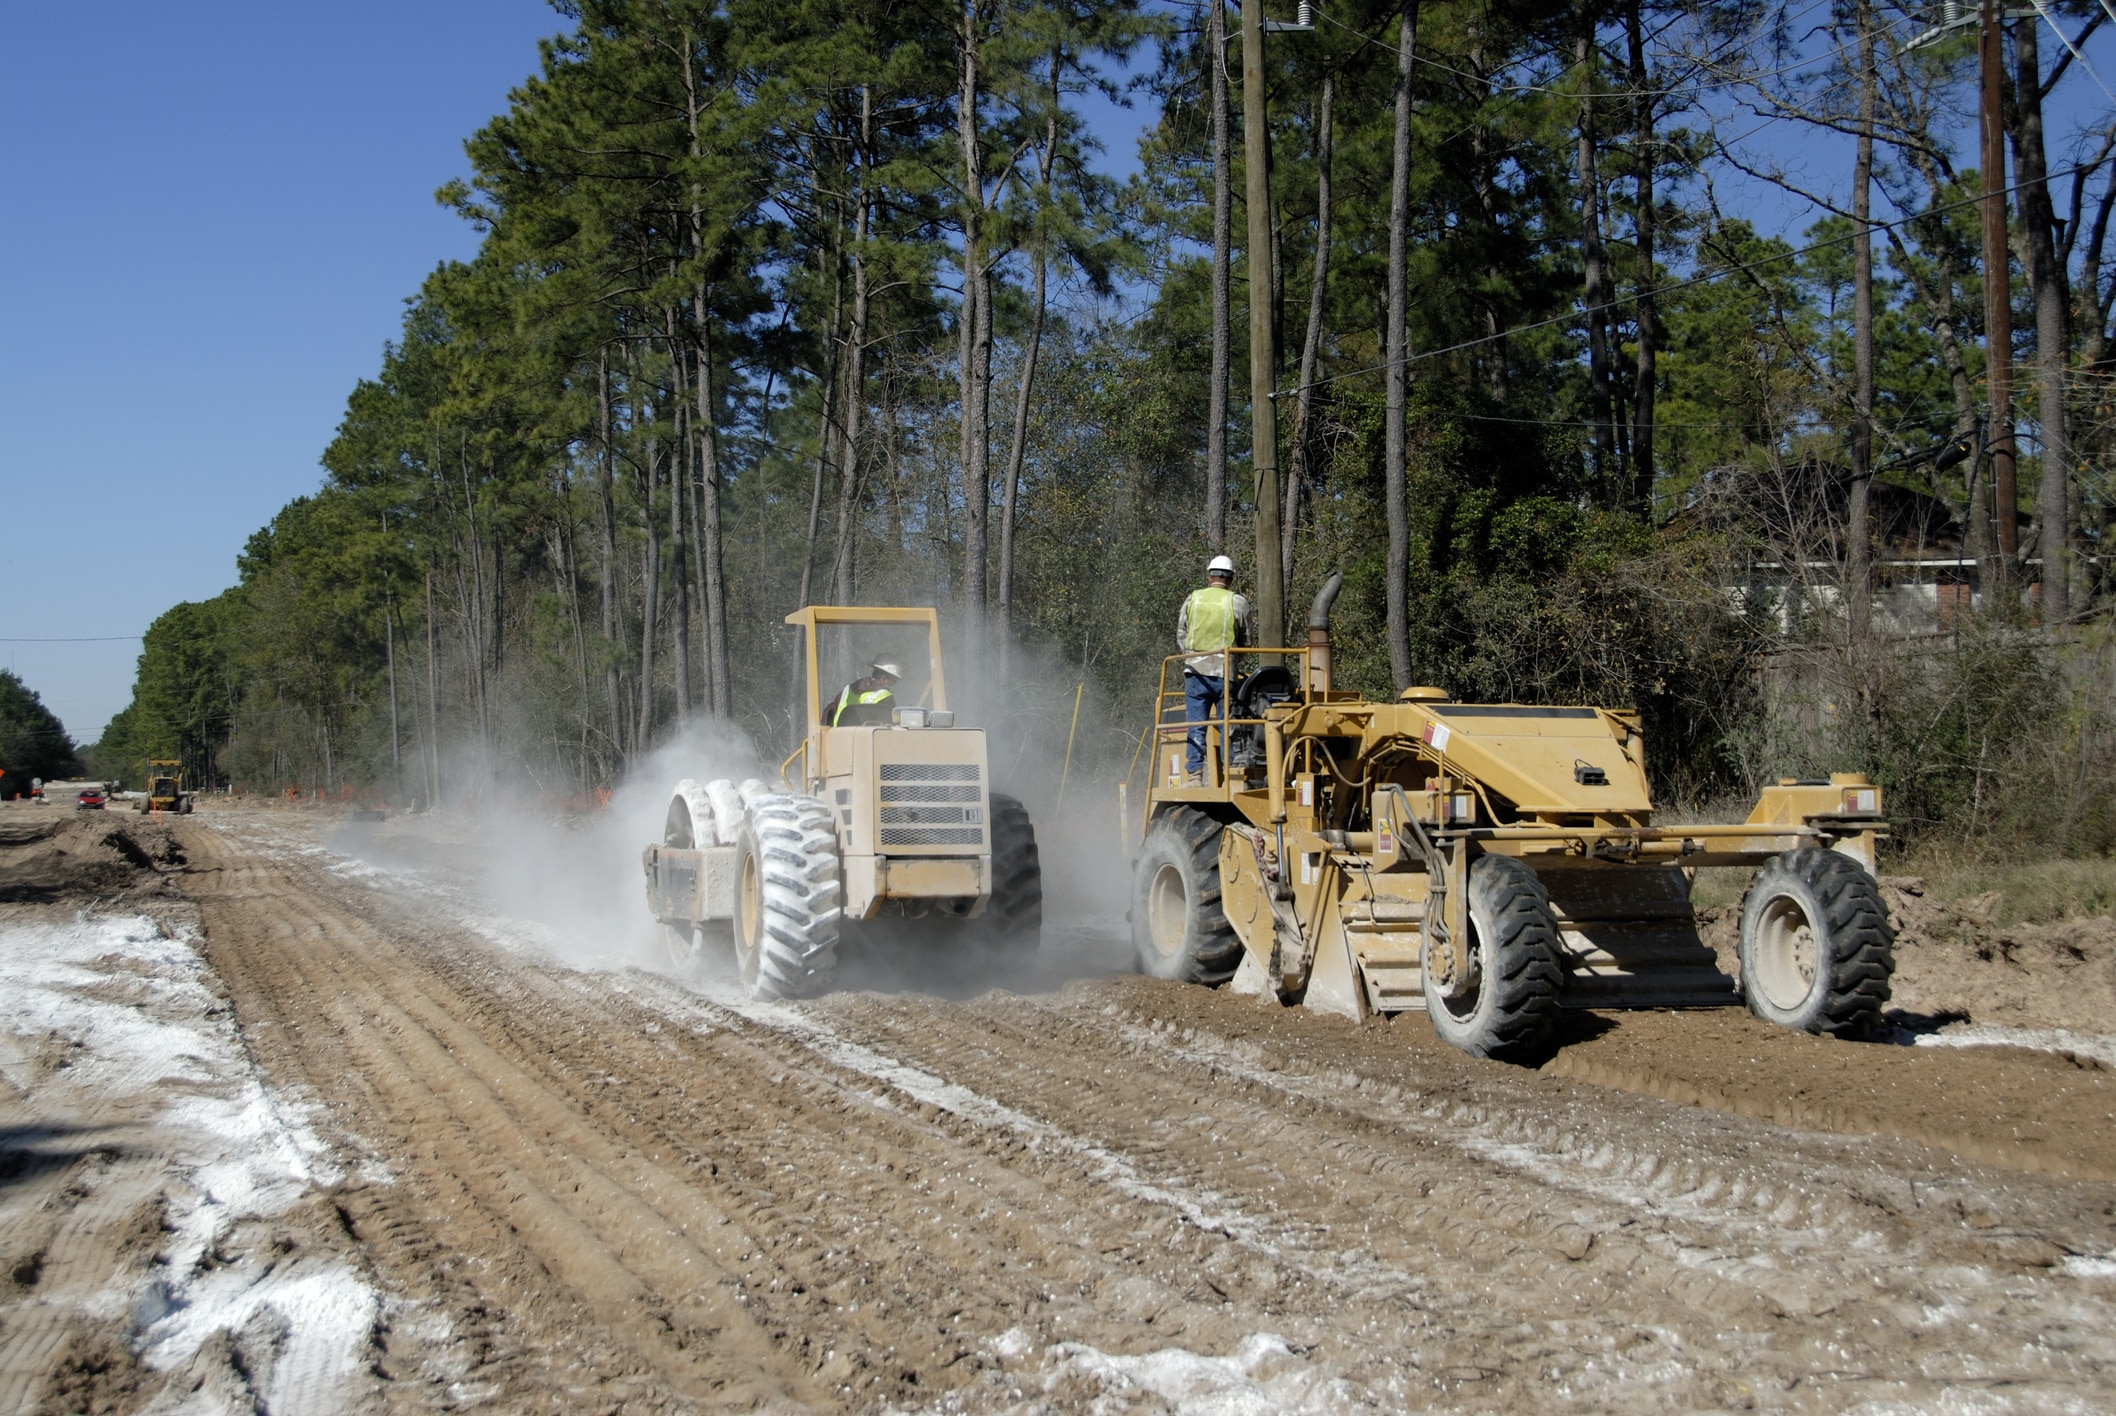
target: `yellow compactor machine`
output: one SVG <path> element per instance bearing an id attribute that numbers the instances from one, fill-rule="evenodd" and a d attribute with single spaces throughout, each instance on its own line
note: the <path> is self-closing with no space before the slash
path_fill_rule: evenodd
<path id="1" fill-rule="evenodd" d="M 830 987 L 843 942 L 897 949 L 920 944 L 990 959 L 1034 951 L 1040 938 L 1042 903 L 1041 865 L 1033 826 L 1021 801 L 992 790 L 984 729 L 957 723 L 946 694 L 937 612 L 929 608 L 810 606 L 786 618 L 803 633 L 805 733 L 779 771 L 779 782 L 685 779 L 674 786 L 661 841 L 642 852 L 647 897 L 679 969 L 693 968 L 713 941 L 728 940 L 742 985 L 755 998 L 813 995 Z M 858 716 L 836 712 L 836 686 L 884 658 L 906 671 L 887 705 Z"/>
<path id="2" fill-rule="evenodd" d="M 1879 789 L 1862 776 L 1779 782 L 1740 824 L 1656 826 L 1638 715 L 1599 707 L 1459 703 L 1437 688 L 1409 688 L 1397 701 L 1374 701 L 1333 687 L 1328 613 L 1342 579 L 1333 575 L 1313 605 L 1307 645 L 1237 651 L 1219 718 L 1207 724 L 1203 783 L 1188 784 L 1180 656 L 1164 663 L 1148 789 L 1135 847 L 1131 915 L 1138 968 L 1160 977 L 1221 985 L 1355 1018 L 1423 1009 L 1443 1040 L 1479 1056 L 1529 1057 L 1549 1047 L 1561 1008 L 1748 1005 L 1760 1018 L 1795 1029 L 1859 1038 L 1874 1026 L 1889 996 L 1893 936 L 1873 873 L 1876 841 L 1885 829 Z M 1741 914 L 1738 977 L 1730 978 L 1700 936 L 1689 892 L 1696 870 L 1721 866 L 1755 871 Z"/>

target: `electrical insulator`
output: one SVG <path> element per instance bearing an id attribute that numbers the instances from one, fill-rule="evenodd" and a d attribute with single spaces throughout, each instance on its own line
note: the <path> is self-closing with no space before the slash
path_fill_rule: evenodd
<path id="1" fill-rule="evenodd" d="M 1312 4 L 1307 0 L 1301 0 L 1297 7 L 1297 25 L 1303 28 L 1311 27 L 1313 21 Z M 1958 4 L 1958 0 L 1953 1 Z"/>

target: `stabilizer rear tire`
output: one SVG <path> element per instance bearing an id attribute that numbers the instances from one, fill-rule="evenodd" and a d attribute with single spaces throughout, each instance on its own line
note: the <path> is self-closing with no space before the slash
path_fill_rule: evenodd
<path id="1" fill-rule="evenodd" d="M 1424 970 L 1427 1011 L 1441 1039 L 1475 1056 L 1518 1061 L 1534 1060 L 1549 1050 L 1558 1017 L 1562 978 L 1559 931 L 1547 891 L 1533 869 L 1511 856 L 1484 855 L 1470 864 L 1468 885 L 1473 989 L 1464 996 L 1448 999 L 1437 981 L 1437 970 Z"/>
<path id="2" fill-rule="evenodd" d="M 842 885 L 838 843 L 828 806 L 812 797 L 769 794 L 751 802 L 737 852 L 736 958 L 741 981 L 752 998 L 775 999 L 807 996 L 826 989 L 835 971 L 842 918 Z"/>
<path id="3" fill-rule="evenodd" d="M 1890 998 L 1894 939 L 1877 883 L 1860 863 L 1838 851 L 1809 847 L 1779 854 L 1759 870 L 1743 904 L 1739 950 L 1742 993 L 1751 1011 L 1762 1020 L 1797 1030 L 1849 1038 L 1868 1037 Z"/>
<path id="4" fill-rule="evenodd" d="M 1222 910 L 1219 858 L 1222 824 L 1192 808 L 1180 807 L 1157 816 L 1149 827 L 1135 868 L 1131 914 L 1137 970 L 1155 977 L 1217 986 L 1231 979 L 1240 961 L 1243 948 Z"/>
<path id="5" fill-rule="evenodd" d="M 995 793 L 989 797 L 992 874 L 992 894 L 982 917 L 986 944 L 997 955 L 1009 957 L 1033 952 L 1039 947 L 1043 896 L 1040 858 L 1033 825 L 1023 804 L 1015 798 Z"/>

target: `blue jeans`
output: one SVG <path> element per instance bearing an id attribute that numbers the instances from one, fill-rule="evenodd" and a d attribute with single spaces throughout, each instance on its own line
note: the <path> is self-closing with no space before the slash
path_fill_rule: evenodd
<path id="1" fill-rule="evenodd" d="M 1215 718 L 1222 698 L 1224 682 L 1223 677 L 1202 675 L 1186 670 L 1184 677 L 1186 721 L 1193 724 L 1201 724 Z M 1202 725 L 1190 728 L 1188 735 L 1187 769 L 1190 774 L 1201 774 L 1203 769 L 1206 731 Z"/>

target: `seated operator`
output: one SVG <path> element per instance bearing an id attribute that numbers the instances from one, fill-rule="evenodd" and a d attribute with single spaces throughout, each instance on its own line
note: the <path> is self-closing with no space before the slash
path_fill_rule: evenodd
<path id="1" fill-rule="evenodd" d="M 902 667 L 893 660 L 879 659 L 872 663 L 868 675 L 851 683 L 842 691 L 829 720 L 830 726 L 887 725 L 891 720 L 891 712 L 894 706 L 893 687 L 902 677 Z"/>

